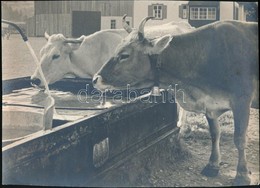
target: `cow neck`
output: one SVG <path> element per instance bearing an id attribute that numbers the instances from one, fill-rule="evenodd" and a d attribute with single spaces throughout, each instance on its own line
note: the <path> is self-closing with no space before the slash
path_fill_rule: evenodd
<path id="1" fill-rule="evenodd" d="M 173 76 L 167 69 L 163 68 L 162 63 L 162 59 L 160 54 L 151 54 L 153 55 L 148 55 L 150 61 L 151 67 L 154 77 L 154 87 L 158 87 L 159 89 L 159 86 L 164 87 L 167 85 L 168 88 L 168 84 L 167 80 L 165 83 L 164 79 L 166 76 L 166 79 L 169 75 L 171 77 Z M 181 83 L 180 80 L 176 79 L 177 82 L 180 83 Z"/>
<path id="2" fill-rule="evenodd" d="M 161 59 L 159 55 L 157 54 L 151 54 L 153 55 L 149 55 L 149 59 L 151 66 L 152 71 L 154 76 L 154 85 L 155 87 L 159 87 L 160 81 L 160 75 L 161 63 Z"/>
<path id="3" fill-rule="evenodd" d="M 71 70 L 72 70 L 74 71 L 70 73 L 73 74 L 76 76 L 82 78 L 91 77 L 93 77 L 87 74 L 83 72 L 85 71 L 81 71 L 84 69 L 80 69 L 78 64 L 76 63 L 77 61 L 78 60 L 74 58 L 75 56 L 73 53 L 73 52 L 69 54 Z"/>

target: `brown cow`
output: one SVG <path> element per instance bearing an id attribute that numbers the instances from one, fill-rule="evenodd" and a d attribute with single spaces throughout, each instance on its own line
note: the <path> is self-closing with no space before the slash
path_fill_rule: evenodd
<path id="1" fill-rule="evenodd" d="M 158 39 L 152 40 L 146 38 L 144 34 L 144 25 L 150 16 L 142 21 L 137 31 L 132 31 L 130 35 L 118 46 L 115 54 L 99 71 L 93 79 L 95 87 L 102 90 L 109 89 L 125 89 L 128 83 L 133 89 L 154 86 L 155 74 L 152 68 L 150 60 L 152 56 L 157 56 L 161 66 L 160 71 L 159 83 L 161 88 L 167 89 L 169 85 L 176 84 L 185 91 L 185 103 L 182 97 L 177 95 L 176 98 L 181 107 L 188 111 L 196 112 L 205 114 L 210 128 L 210 132 L 212 139 L 212 150 L 208 165 L 203 169 L 202 174 L 209 176 L 216 176 L 219 170 L 220 156 L 219 146 L 220 136 L 220 129 L 217 119 L 220 115 L 229 110 L 233 111 L 235 129 L 234 136 L 234 141 L 238 151 L 238 158 L 237 173 L 234 182 L 237 185 L 246 185 L 250 184 L 245 152 L 246 142 L 246 136 L 249 118 L 249 113 L 252 103 L 259 104 L 258 100 L 259 76 L 258 68 L 259 64 L 258 59 L 258 23 L 252 23 L 233 21 L 221 21 L 201 27 L 191 32 L 174 36 L 166 35 Z"/>

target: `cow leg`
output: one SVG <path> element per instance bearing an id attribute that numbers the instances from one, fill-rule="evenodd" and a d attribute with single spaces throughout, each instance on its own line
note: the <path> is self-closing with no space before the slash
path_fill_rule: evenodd
<path id="1" fill-rule="evenodd" d="M 177 127 L 180 127 L 186 123 L 187 115 L 186 111 L 177 103 L 178 118 Z"/>
<path id="2" fill-rule="evenodd" d="M 201 174 L 202 174 L 209 177 L 214 177 L 218 175 L 219 171 L 219 165 L 221 156 L 220 155 L 219 145 L 220 137 L 221 130 L 220 129 L 217 118 L 210 118 L 207 114 L 206 116 L 209 125 L 212 142 L 212 148 L 211 155 L 209 161 L 209 162 L 206 167 L 202 170 Z"/>
<path id="3" fill-rule="evenodd" d="M 244 105 L 240 104 L 233 108 L 234 123 L 235 127 L 234 136 L 234 141 L 235 145 L 238 150 L 238 158 L 237 173 L 235 179 L 233 183 L 235 185 L 250 185 L 250 179 L 248 175 L 248 171 L 246 157 L 245 151 L 246 143 L 246 136 L 249 119 L 250 110 L 250 106 L 248 105 Z"/>

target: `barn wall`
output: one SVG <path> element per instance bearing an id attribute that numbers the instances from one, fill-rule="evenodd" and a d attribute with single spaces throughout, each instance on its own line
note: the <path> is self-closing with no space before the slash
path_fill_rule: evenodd
<path id="1" fill-rule="evenodd" d="M 69 14 L 39 14 L 41 15 L 36 15 L 36 36 L 44 36 L 44 32 L 46 31 L 50 34 L 61 33 L 65 36 L 70 37 L 71 35 L 71 15 Z"/>
<path id="2" fill-rule="evenodd" d="M 44 32 L 47 31 L 51 34 L 58 33 L 62 33 L 67 36 L 71 37 L 72 27 L 71 29 L 72 21 L 72 11 L 100 11 L 102 18 L 101 29 L 110 29 L 110 19 L 116 19 L 118 23 L 118 27 L 121 28 L 121 20 L 119 21 L 125 13 L 130 17 L 134 16 L 133 15 L 133 0 L 122 1 L 120 0 L 116 1 L 111 1 L 35 1 L 34 5 L 35 7 L 36 27 L 35 36 L 43 36 Z"/>
<path id="3" fill-rule="evenodd" d="M 35 36 L 35 17 L 32 17 L 28 19 L 26 23 L 27 29 L 26 27 L 27 36 L 32 37 L 30 36 Z"/>

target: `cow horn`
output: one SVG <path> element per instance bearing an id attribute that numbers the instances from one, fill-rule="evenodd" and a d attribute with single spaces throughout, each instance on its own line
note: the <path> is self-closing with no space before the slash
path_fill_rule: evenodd
<path id="1" fill-rule="evenodd" d="M 79 43 L 83 43 L 81 42 L 85 39 L 82 37 L 81 38 L 75 39 L 69 39 L 71 38 L 65 39 L 64 43 L 65 42 L 66 43 L 76 43 L 74 44 Z"/>
<path id="2" fill-rule="evenodd" d="M 144 26 L 146 22 L 150 19 L 151 19 L 155 18 L 150 16 L 145 18 L 141 21 L 141 22 L 139 26 L 138 33 L 139 40 L 141 40 L 141 42 L 144 38 Z"/>
<path id="3" fill-rule="evenodd" d="M 49 35 L 45 30 L 44 36 L 46 40 L 48 40 L 50 36 Z"/>
<path id="4" fill-rule="evenodd" d="M 132 31 L 132 28 L 127 24 L 125 19 L 127 15 L 128 14 L 124 14 L 123 18 L 122 19 L 122 24 L 124 29 L 129 33 L 133 32 Z"/>

